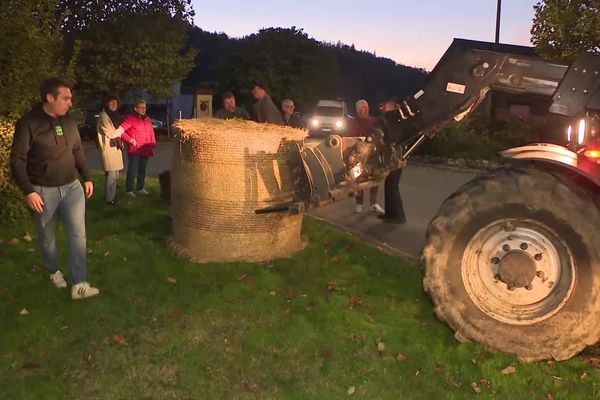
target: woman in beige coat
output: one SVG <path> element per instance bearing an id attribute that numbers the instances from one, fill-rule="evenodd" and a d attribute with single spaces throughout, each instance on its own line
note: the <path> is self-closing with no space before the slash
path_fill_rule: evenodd
<path id="1" fill-rule="evenodd" d="M 119 136 L 115 131 L 122 121 L 117 111 L 119 104 L 119 100 L 117 96 L 111 95 L 105 100 L 104 105 L 97 122 L 97 131 L 103 167 L 105 174 L 105 203 L 112 205 L 116 205 L 116 190 L 119 177 L 119 173 L 124 167 L 122 150 L 123 148 L 122 142 Z"/>

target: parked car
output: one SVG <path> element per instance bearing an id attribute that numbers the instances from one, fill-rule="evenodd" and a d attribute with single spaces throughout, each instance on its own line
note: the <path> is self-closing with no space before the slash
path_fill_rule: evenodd
<path id="1" fill-rule="evenodd" d="M 317 104 L 310 120 L 309 125 L 309 135 L 316 136 L 324 136 L 332 134 L 337 134 L 344 135 L 348 130 L 348 120 L 346 103 L 342 100 L 320 100 Z"/>

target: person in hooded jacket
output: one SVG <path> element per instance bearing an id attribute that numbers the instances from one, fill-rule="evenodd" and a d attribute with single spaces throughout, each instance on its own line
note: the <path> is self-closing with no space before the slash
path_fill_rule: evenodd
<path id="1" fill-rule="evenodd" d="M 97 121 L 97 133 L 103 168 L 105 172 L 105 203 L 112 205 L 116 205 L 116 192 L 119 176 L 119 172 L 124 168 L 122 151 L 123 147 L 123 143 L 120 137 L 115 135 L 116 127 L 121 125 L 122 119 L 118 112 L 119 105 L 119 98 L 115 95 L 108 95 L 104 102 L 102 111 Z"/>
<path id="2" fill-rule="evenodd" d="M 149 193 L 144 187 L 147 168 L 149 158 L 153 156 L 155 152 L 156 142 L 155 134 L 151 118 L 146 114 L 147 104 L 145 100 L 139 100 L 134 103 L 134 112 L 126 117 L 122 124 L 115 132 L 116 135 L 121 137 L 127 144 L 128 162 L 126 180 L 125 195 L 131 197 L 136 197 L 136 195 L 148 195 Z M 134 193 L 134 181 L 137 175 L 136 190 Z"/>

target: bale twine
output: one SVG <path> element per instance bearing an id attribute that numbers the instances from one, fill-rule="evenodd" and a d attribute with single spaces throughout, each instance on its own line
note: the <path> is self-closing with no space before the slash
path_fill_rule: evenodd
<path id="1" fill-rule="evenodd" d="M 306 131 L 286 127 L 238 120 L 196 119 L 192 120 L 179 120 L 174 127 L 179 137 L 179 145 L 174 147 L 173 162 L 171 172 L 171 192 L 173 231 L 170 244 L 177 254 L 196 262 L 262 261 L 289 256 L 303 248 L 301 237 L 302 215 L 291 215 L 285 212 L 256 215 L 256 209 L 292 200 L 294 189 L 290 178 L 289 161 L 290 148 L 285 144 L 301 141 L 306 135 Z"/>

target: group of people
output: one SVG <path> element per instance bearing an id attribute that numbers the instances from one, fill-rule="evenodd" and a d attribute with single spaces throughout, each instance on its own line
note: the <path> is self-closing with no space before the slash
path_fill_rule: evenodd
<path id="1" fill-rule="evenodd" d="M 281 111 L 277 110 L 276 106 L 269 95 L 265 85 L 259 83 L 255 83 L 252 90 L 253 96 L 257 100 L 254 106 L 254 119 L 258 122 L 263 122 L 300 128 L 304 127 L 301 118 L 294 113 L 295 103 L 290 99 L 284 99 L 281 103 Z M 399 224 L 404 224 L 406 220 L 398 185 L 403 170 L 399 169 L 391 172 L 385 180 L 384 189 L 385 209 L 380 206 L 377 199 L 379 190 L 378 186 L 370 187 L 370 210 L 378 215 L 383 222 Z M 355 103 L 356 115 L 349 127 L 349 136 L 367 136 L 369 131 L 376 127 L 383 128 L 383 116 L 375 118 L 370 115 L 369 103 L 365 99 L 360 99 Z M 222 96 L 222 108 L 215 113 L 215 118 L 226 119 L 237 118 L 247 120 L 252 119 L 245 108 L 237 106 L 234 94 L 226 91 Z M 363 213 L 364 191 L 359 191 L 355 196 L 355 213 Z M 395 100 L 391 99 L 380 105 L 380 111 L 382 115 L 396 107 Z"/>
<path id="2" fill-rule="evenodd" d="M 68 115 L 72 102 L 71 86 L 60 78 L 49 78 L 43 82 L 40 88 L 41 103 L 33 107 L 27 114 L 17 121 L 11 150 L 10 165 L 13 178 L 23 193 L 30 208 L 35 211 L 42 259 L 51 281 L 58 288 L 67 288 L 67 282 L 61 271 L 56 238 L 57 219 L 60 215 L 66 227 L 68 244 L 68 259 L 71 275 L 71 299 L 82 299 L 98 295 L 100 290 L 87 282 L 87 248 L 85 220 L 86 199 L 93 195 L 94 187 L 84 153 L 76 121 Z M 123 141 L 127 144 L 128 163 L 125 192 L 126 196 L 148 195 L 144 184 L 149 157 L 154 155 L 156 139 L 152 121 L 146 114 L 147 104 L 143 99 L 134 103 L 133 112 L 122 119 L 118 111 L 120 105 L 118 96 L 112 95 L 106 98 L 97 122 L 98 139 L 105 173 L 105 202 L 110 205 L 116 204 L 116 192 L 119 174 L 123 167 Z M 404 223 L 405 219 L 398 186 L 401 173 L 401 169 L 390 172 L 385 181 L 385 211 L 377 203 L 377 187 L 371 188 L 371 207 L 385 222 Z M 267 91 L 262 85 L 256 84 L 252 91 L 257 101 L 255 105 L 255 117 L 257 121 L 290 125 L 299 124 L 299 119 L 293 118 L 294 102 L 288 99 L 283 101 L 281 114 L 276 108 Z M 383 118 L 375 119 L 369 116 L 369 105 L 364 99 L 356 103 L 357 116 L 355 129 L 361 135 L 373 127 L 386 122 Z M 248 112 L 236 106 L 234 94 L 226 93 L 223 97 L 223 108 L 215 115 L 220 118 L 236 118 L 249 119 Z M 362 192 L 356 198 L 356 211 L 362 211 L 363 197 Z M 396 105 L 384 103 L 383 112 Z"/>
<path id="3" fill-rule="evenodd" d="M 254 83 L 252 90 L 253 97 L 257 100 L 254 106 L 254 120 L 261 123 L 268 123 L 289 126 L 295 128 L 303 128 L 304 126 L 300 117 L 294 113 L 295 103 L 290 99 L 284 99 L 281 103 L 281 111 L 276 107 L 268 92 L 266 85 L 259 83 Z M 222 95 L 222 108 L 218 110 L 214 115 L 215 118 L 224 119 L 230 119 L 237 118 L 247 120 L 252 119 L 245 108 L 237 106 L 234 94 L 230 92 L 227 92 Z"/>
<path id="4" fill-rule="evenodd" d="M 109 95 L 105 100 L 97 122 L 98 141 L 105 175 L 105 203 L 112 205 L 116 205 L 116 190 L 120 172 L 124 167 L 123 158 L 124 142 L 127 143 L 127 158 L 128 162 L 125 189 L 125 195 L 129 197 L 149 194 L 144 185 L 149 158 L 155 154 L 156 140 L 152 119 L 146 114 L 147 104 L 145 100 L 137 100 L 133 105 L 133 111 L 123 119 L 118 112 L 120 105 L 118 95 Z"/>

